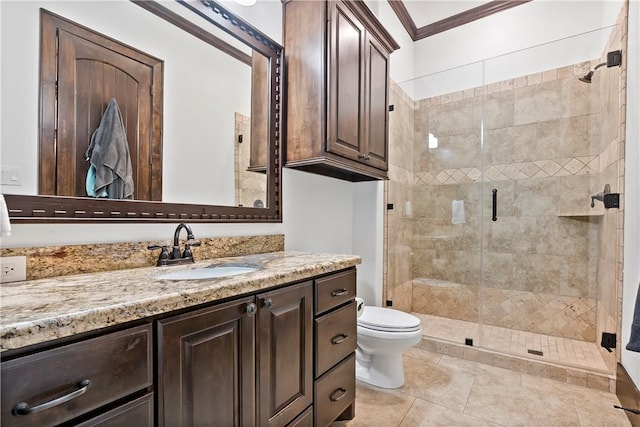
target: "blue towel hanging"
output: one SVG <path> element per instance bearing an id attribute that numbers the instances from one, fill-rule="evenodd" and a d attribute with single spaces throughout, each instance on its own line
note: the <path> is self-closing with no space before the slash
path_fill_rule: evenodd
<path id="1" fill-rule="evenodd" d="M 635 304 L 634 313 L 631 329 L 630 338 L 628 343 L 626 347 L 627 350 L 636 352 L 640 352 L 640 285 L 639 283 L 638 291 Z"/>

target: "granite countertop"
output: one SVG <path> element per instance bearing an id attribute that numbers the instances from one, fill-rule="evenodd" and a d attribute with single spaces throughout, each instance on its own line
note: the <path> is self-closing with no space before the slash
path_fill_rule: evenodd
<path id="1" fill-rule="evenodd" d="M 317 253 L 291 252 L 286 251 L 236 257 L 205 260 L 189 265 L 165 267 L 148 267 L 97 273 L 74 275 L 4 284 L 0 288 L 0 351 L 10 350 L 111 326 L 201 304 L 257 291 L 354 266 L 362 262 L 358 256 Z M 155 278 L 167 272 L 204 267 L 228 262 L 261 266 L 256 271 L 245 274 L 220 278 L 195 280 L 160 280 Z"/>

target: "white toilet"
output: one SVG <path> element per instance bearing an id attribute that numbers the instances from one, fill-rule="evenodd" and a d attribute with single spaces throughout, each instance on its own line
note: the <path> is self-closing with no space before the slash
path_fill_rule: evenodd
<path id="1" fill-rule="evenodd" d="M 422 340 L 422 331 L 420 319 L 408 313 L 388 308 L 365 306 L 360 312 L 357 321 L 356 379 L 382 388 L 398 388 L 404 384 L 404 378 L 402 352 L 414 346 Z"/>

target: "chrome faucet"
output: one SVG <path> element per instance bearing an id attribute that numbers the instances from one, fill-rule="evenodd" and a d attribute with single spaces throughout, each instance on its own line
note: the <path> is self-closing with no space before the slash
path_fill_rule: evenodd
<path id="1" fill-rule="evenodd" d="M 180 223 L 176 228 L 174 235 L 173 247 L 171 253 L 168 252 L 166 245 L 151 245 L 147 248 L 151 250 L 162 249 L 156 266 L 163 266 L 190 263 L 194 263 L 193 254 L 190 248 L 200 246 L 201 243 L 194 237 L 193 232 L 190 226 L 184 223 Z M 184 246 L 184 251 L 181 252 L 179 238 L 182 229 L 185 229 L 187 233 L 187 239 Z"/>

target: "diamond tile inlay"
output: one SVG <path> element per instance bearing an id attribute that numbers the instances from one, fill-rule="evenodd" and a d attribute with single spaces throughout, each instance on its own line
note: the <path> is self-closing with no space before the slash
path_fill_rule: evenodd
<path id="1" fill-rule="evenodd" d="M 603 156 L 585 156 L 574 158 L 544 160 L 507 164 L 492 165 L 487 167 L 485 174 L 487 181 L 502 181 L 516 179 L 539 178 L 556 177 L 597 173 L 606 161 Z M 416 173 L 415 183 L 421 185 L 437 184 L 436 185 L 465 183 L 470 181 L 479 181 L 482 177 L 482 172 L 477 168 L 463 168 L 459 169 L 447 169 L 435 171 Z"/>

